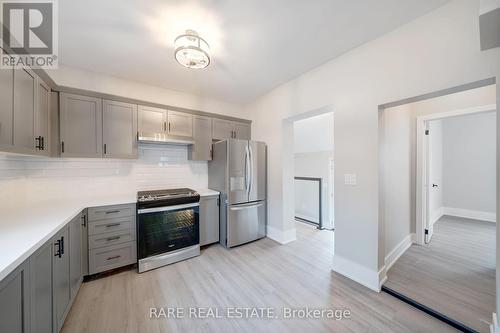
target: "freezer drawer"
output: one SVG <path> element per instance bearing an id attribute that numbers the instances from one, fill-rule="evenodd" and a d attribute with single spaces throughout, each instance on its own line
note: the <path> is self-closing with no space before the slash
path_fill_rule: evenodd
<path id="1" fill-rule="evenodd" d="M 227 239 L 226 247 L 231 247 L 243 244 L 260 238 L 265 237 L 266 227 L 266 201 L 259 201 L 245 204 L 227 206 Z"/>

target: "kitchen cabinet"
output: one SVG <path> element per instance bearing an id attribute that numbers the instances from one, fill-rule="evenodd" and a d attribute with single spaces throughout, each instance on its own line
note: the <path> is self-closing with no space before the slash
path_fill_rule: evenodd
<path id="1" fill-rule="evenodd" d="M 34 132 L 35 138 L 35 149 L 38 149 L 42 155 L 48 156 L 50 153 L 49 119 L 50 101 L 50 88 L 42 81 L 38 79 L 36 82 L 36 98 L 35 113 L 34 122 L 35 128 Z"/>
<path id="2" fill-rule="evenodd" d="M 36 76 L 30 69 L 26 68 L 14 69 L 14 124 L 13 129 L 14 147 L 17 152 L 24 153 L 35 153 L 35 135 L 34 131 L 35 109 L 35 87 Z"/>
<path id="3" fill-rule="evenodd" d="M 1 69 L 0 72 L 0 147 L 3 149 L 8 148 L 12 149 L 13 143 L 13 126 L 14 104 L 13 98 L 14 94 L 14 69 Z"/>
<path id="4" fill-rule="evenodd" d="M 101 99 L 96 98 L 65 93 L 60 93 L 60 136 L 61 156 L 66 157 L 102 157 L 102 103 Z"/>
<path id="5" fill-rule="evenodd" d="M 106 158 L 129 158 L 134 159 L 138 157 L 137 148 L 138 143 L 137 122 L 137 105 L 109 100 L 103 100 L 102 120 L 103 122 L 103 156 Z"/>
<path id="6" fill-rule="evenodd" d="M 234 122 L 234 138 L 239 139 L 246 140 L 250 140 L 251 138 L 251 128 L 250 124 L 244 123 Z"/>
<path id="7" fill-rule="evenodd" d="M 71 295 L 70 290 L 70 261 L 68 245 L 69 234 L 68 225 L 65 225 L 52 239 L 53 252 L 54 250 L 52 267 L 53 285 L 53 316 L 54 316 L 56 332 L 59 332 L 63 325 L 70 306 Z"/>
<path id="8" fill-rule="evenodd" d="M 204 196 L 200 198 L 200 216 L 199 220 L 200 228 L 200 244 L 201 246 L 213 243 L 219 242 L 219 195 L 215 195 L 213 196 Z"/>
<path id="9" fill-rule="evenodd" d="M 52 273 L 53 245 L 51 242 L 47 242 L 29 258 L 30 304 L 29 311 L 31 333 L 53 333 L 53 325 L 52 308 L 51 306 L 53 297 L 52 288 Z"/>
<path id="10" fill-rule="evenodd" d="M 225 140 L 233 137 L 233 123 L 232 121 L 214 118 L 213 121 L 213 131 L 212 135 L 214 140 Z"/>
<path id="11" fill-rule="evenodd" d="M 189 160 L 196 160 L 207 161 L 212 159 L 212 118 L 208 117 L 194 115 L 193 118 L 193 130 L 194 144 L 188 147 L 188 156 Z"/>
<path id="12" fill-rule="evenodd" d="M 80 212 L 69 224 L 69 242 L 70 272 L 70 298 L 74 300 L 83 280 L 83 276 L 82 269 L 83 261 L 82 259 L 83 255 L 83 251 L 82 232 L 84 220 L 84 215 Z"/>
<path id="13" fill-rule="evenodd" d="M 224 140 L 232 138 L 247 140 L 251 140 L 251 135 L 250 124 L 214 118 L 213 121 L 213 140 Z"/>
<path id="14" fill-rule="evenodd" d="M 19 333 L 25 333 L 29 332 L 30 323 L 29 322 L 29 295 L 29 266 L 27 262 L 24 262 L 5 278 L 0 283 L 0 332 Z"/>
<path id="15" fill-rule="evenodd" d="M 167 134 L 172 136 L 193 137 L 193 116 L 192 114 L 174 111 L 169 110 L 167 114 Z"/>
<path id="16" fill-rule="evenodd" d="M 138 108 L 138 127 L 139 137 L 155 138 L 159 135 L 165 134 L 167 129 L 166 122 L 167 124 L 167 110 L 151 107 L 139 105 Z"/>

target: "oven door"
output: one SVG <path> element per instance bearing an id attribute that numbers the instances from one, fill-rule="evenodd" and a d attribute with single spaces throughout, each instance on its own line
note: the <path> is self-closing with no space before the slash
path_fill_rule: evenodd
<path id="1" fill-rule="evenodd" d="M 141 259 L 160 254 L 166 253 L 199 244 L 199 202 L 189 204 L 161 207 L 138 209 L 137 215 L 138 259 Z"/>

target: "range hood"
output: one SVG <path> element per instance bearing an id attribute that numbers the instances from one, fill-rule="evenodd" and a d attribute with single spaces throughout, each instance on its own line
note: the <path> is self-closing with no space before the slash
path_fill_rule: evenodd
<path id="1" fill-rule="evenodd" d="M 140 136 L 138 137 L 138 141 L 139 143 L 150 144 L 158 144 L 183 145 L 192 145 L 196 142 L 191 138 L 184 138 L 174 137 L 168 136 L 164 134 L 156 134 L 154 135 L 144 136 Z"/>

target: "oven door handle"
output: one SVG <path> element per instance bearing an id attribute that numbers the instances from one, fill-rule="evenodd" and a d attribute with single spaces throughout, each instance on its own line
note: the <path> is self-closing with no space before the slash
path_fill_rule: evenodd
<path id="1" fill-rule="evenodd" d="M 138 214 L 152 213 L 157 212 L 171 211 L 176 210 L 185 209 L 199 206 L 199 202 L 195 203 L 194 203 L 179 205 L 169 206 L 159 207 L 140 209 L 138 209 Z"/>

